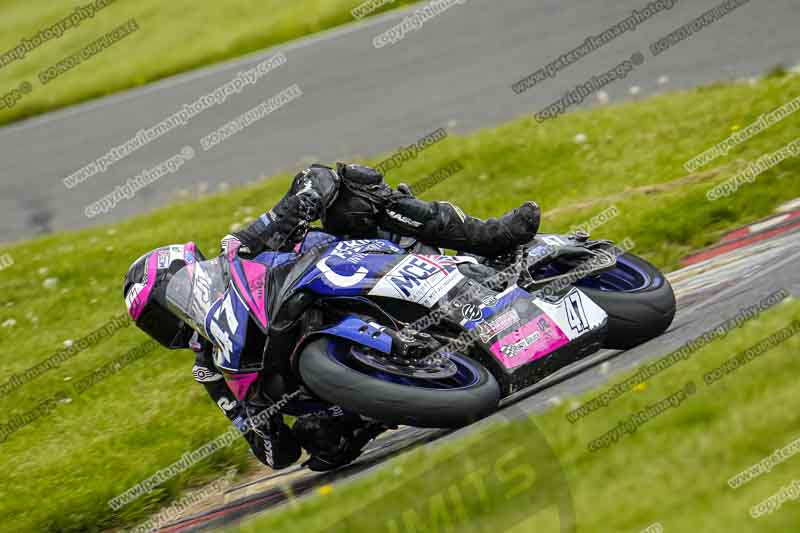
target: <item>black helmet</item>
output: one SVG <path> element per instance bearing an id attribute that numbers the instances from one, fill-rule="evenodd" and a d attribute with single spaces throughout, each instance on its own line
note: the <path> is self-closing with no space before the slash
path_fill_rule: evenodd
<path id="1" fill-rule="evenodd" d="M 123 295 L 130 315 L 138 327 L 164 346 L 171 349 L 187 347 L 193 332 L 191 327 L 169 310 L 165 298 L 167 286 L 172 276 L 188 264 L 204 258 L 193 242 L 185 244 L 160 247 L 143 255 L 132 264 L 125 276 Z"/>

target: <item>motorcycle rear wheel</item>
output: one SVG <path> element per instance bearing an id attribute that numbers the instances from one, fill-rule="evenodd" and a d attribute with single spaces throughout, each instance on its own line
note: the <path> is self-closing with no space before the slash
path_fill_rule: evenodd
<path id="1" fill-rule="evenodd" d="M 604 348 L 617 349 L 630 349 L 662 334 L 671 324 L 676 311 L 676 303 L 673 289 L 663 274 L 654 266 L 645 260 L 629 253 L 625 253 L 618 257 L 617 275 L 624 274 L 616 279 L 612 279 L 616 271 L 602 273 L 576 285 L 608 314 L 608 333 L 604 344 Z M 638 286 L 634 284 L 626 289 L 623 282 L 628 281 L 628 277 L 639 280 Z"/>

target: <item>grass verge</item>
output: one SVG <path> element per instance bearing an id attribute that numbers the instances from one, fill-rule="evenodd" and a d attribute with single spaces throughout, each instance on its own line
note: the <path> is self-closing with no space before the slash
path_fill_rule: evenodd
<path id="1" fill-rule="evenodd" d="M 742 127 L 800 94 L 800 76 L 770 77 L 756 84 L 724 84 L 566 115 L 544 126 L 527 117 L 464 137 L 450 136 L 388 174 L 390 182 L 415 181 L 456 160 L 464 169 L 424 194 L 425 199 L 449 199 L 476 216 L 491 216 L 533 197 L 544 209 L 543 231 L 564 231 L 604 210 L 603 202 L 583 208 L 572 207 L 591 199 L 612 198 L 620 214 L 595 231 L 595 236 L 621 240 L 629 236 L 636 244 L 634 251 L 668 270 L 686 253 L 715 241 L 723 231 L 769 214 L 778 203 L 800 196 L 799 161 L 791 158 L 741 188 L 737 194 L 714 202 L 705 200 L 706 189 L 729 178 L 749 162 L 800 137 L 800 124 L 791 116 L 710 165 L 711 175 L 666 187 L 640 187 L 667 184 L 684 177 L 682 163 L 729 135 L 733 127 Z M 5 439 L 0 464 L 7 481 L 0 486 L 0 529 L 84 531 L 135 523 L 186 489 L 220 474 L 229 464 L 246 471 L 247 453 L 241 442 L 201 463 L 116 513 L 105 502 L 226 430 L 229 424 L 191 377 L 192 356 L 155 349 L 79 395 L 74 383 L 144 342 L 145 336 L 131 327 L 125 327 L 0 398 L 2 429 L 61 391 L 65 395 L 45 405 L 44 413 Z M 67 341 L 77 341 L 122 312 L 121 279 L 130 262 L 144 252 L 162 244 L 194 240 L 210 255 L 217 249 L 219 238 L 272 205 L 286 189 L 290 177 L 284 175 L 226 193 L 188 201 L 114 225 L 58 234 L 2 247 L 0 256 L 14 260 L 0 274 L 0 350 L 4 355 L 1 372 L 5 380 L 47 359 Z M 587 137 L 581 145 L 573 140 L 579 132 Z"/>

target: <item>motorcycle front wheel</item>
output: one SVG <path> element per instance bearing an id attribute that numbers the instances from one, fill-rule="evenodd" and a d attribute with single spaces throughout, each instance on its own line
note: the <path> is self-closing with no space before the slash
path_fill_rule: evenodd
<path id="1" fill-rule="evenodd" d="M 298 369 L 303 381 L 314 393 L 327 402 L 339 405 L 345 409 L 385 423 L 420 427 L 441 428 L 461 427 L 486 416 L 496 409 L 499 401 L 500 391 L 496 380 L 486 368 L 469 358 L 458 354 L 449 354 L 458 370 L 454 376 L 444 379 L 421 379 L 386 373 L 362 364 L 351 355 L 352 345 L 332 337 L 323 336 L 306 345 L 299 357 Z"/>

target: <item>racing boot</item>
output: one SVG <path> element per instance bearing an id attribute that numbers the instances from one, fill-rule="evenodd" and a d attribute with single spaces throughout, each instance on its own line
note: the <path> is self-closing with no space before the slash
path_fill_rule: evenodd
<path id="1" fill-rule="evenodd" d="M 389 428 L 383 424 L 365 421 L 355 414 L 347 413 L 342 416 L 333 417 L 312 415 L 301 418 L 295 423 L 292 429 L 297 439 L 312 457 L 303 464 L 313 471 L 326 471 L 335 469 L 350 463 L 358 457 L 367 443 Z"/>
<path id="2" fill-rule="evenodd" d="M 381 226 L 390 231 L 412 236 L 430 245 L 488 257 L 508 252 L 517 246 L 530 242 L 538 231 L 541 213 L 538 204 L 529 201 L 498 218 L 483 220 L 467 215 L 456 206 L 448 202 L 427 202 L 399 192 L 387 204 Z"/>

